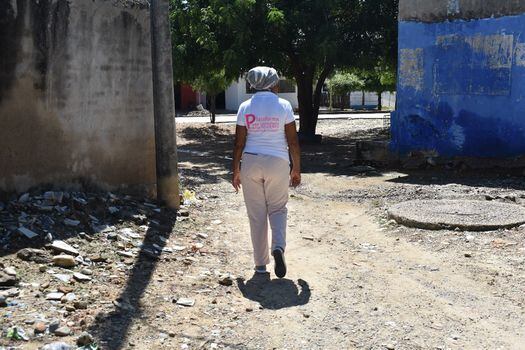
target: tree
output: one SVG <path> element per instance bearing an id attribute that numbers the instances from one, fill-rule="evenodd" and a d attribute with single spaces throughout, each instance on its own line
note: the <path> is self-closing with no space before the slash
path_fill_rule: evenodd
<path id="1" fill-rule="evenodd" d="M 373 68 L 369 70 L 362 70 L 359 74 L 364 83 L 363 90 L 376 92 L 378 96 L 378 110 L 382 110 L 382 93 L 386 91 L 394 91 L 396 88 L 396 76 L 395 71 L 389 67 L 384 65 L 380 65 Z"/>
<path id="2" fill-rule="evenodd" d="M 215 123 L 216 113 L 216 99 L 217 95 L 223 91 L 231 84 L 232 80 L 226 78 L 224 70 L 219 71 L 207 70 L 203 70 L 203 72 L 191 82 L 192 86 L 199 91 L 206 92 L 208 98 L 210 102 L 211 122 L 213 124 Z"/>
<path id="3" fill-rule="evenodd" d="M 251 67 L 260 64 L 273 66 L 287 77 L 295 79 L 298 91 L 300 122 L 300 132 L 303 139 L 314 140 L 322 89 L 327 78 L 337 69 L 352 67 L 367 68 L 375 67 L 380 60 L 395 64 L 397 36 L 397 0 L 287 0 L 172 0 L 172 24 L 175 76 L 183 81 L 193 81 L 204 68 L 217 72 L 224 70 L 225 79 L 236 79 Z"/>
<path id="4" fill-rule="evenodd" d="M 364 86 L 364 82 L 362 78 L 357 74 L 353 72 L 346 71 L 337 71 L 332 77 L 327 80 L 327 86 L 329 91 L 330 97 L 330 109 L 332 109 L 333 97 L 337 95 L 340 96 L 345 96 L 353 91 L 363 90 Z M 344 109 L 344 103 L 343 106 Z"/>
<path id="5" fill-rule="evenodd" d="M 264 3 L 265 13 L 264 19 L 256 24 L 261 28 L 262 36 L 255 42 L 259 49 L 260 56 L 267 62 L 271 62 L 286 75 L 295 78 L 298 88 L 300 123 L 300 132 L 303 139 L 314 140 L 319 111 L 321 92 L 326 79 L 338 68 L 352 67 L 372 68 L 382 59 L 393 65 L 396 59 L 397 0 L 390 1 L 378 0 L 301 0 L 289 1 L 268 0 L 256 2 L 257 4 Z"/>
<path id="6" fill-rule="evenodd" d="M 253 35 L 249 30 L 248 18 L 241 18 L 235 14 L 244 11 L 251 1 L 187 0 L 170 0 L 170 18 L 172 35 L 174 80 L 186 83 L 199 90 L 207 93 L 210 102 L 211 116 L 211 122 L 215 123 L 216 103 L 216 96 L 227 88 L 240 74 L 247 67 L 250 60 L 249 47 L 244 48 L 246 41 L 245 37 Z M 241 32 L 245 33 L 242 35 L 235 35 Z"/>

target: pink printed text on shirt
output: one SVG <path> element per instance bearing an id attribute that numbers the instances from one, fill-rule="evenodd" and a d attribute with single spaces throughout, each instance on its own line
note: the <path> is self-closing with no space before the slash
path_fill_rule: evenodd
<path id="1" fill-rule="evenodd" d="M 258 117 L 253 114 L 245 114 L 246 125 L 247 129 L 251 132 L 274 132 L 279 130 L 279 117 L 272 117 L 268 116 L 262 117 Z"/>

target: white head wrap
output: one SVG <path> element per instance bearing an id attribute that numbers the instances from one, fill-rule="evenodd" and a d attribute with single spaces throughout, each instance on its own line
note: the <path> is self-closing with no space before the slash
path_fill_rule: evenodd
<path id="1" fill-rule="evenodd" d="M 275 86 L 279 81 L 279 77 L 277 71 L 273 68 L 261 66 L 252 69 L 248 72 L 247 76 L 247 80 L 252 87 L 256 90 L 267 90 Z"/>

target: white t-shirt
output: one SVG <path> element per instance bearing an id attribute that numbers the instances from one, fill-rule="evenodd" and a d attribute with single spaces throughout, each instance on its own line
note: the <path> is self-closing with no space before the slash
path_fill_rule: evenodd
<path id="1" fill-rule="evenodd" d="M 290 103 L 271 92 L 258 92 L 250 99 L 241 104 L 237 116 L 237 125 L 246 126 L 247 130 L 247 138 L 244 152 L 273 156 L 282 158 L 289 161 L 288 146 L 285 133 L 285 125 L 295 121 L 292 107 Z"/>

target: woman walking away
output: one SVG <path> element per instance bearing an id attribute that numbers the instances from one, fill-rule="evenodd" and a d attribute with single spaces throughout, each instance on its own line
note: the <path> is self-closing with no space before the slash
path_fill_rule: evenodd
<path id="1" fill-rule="evenodd" d="M 249 71 L 247 78 L 250 85 L 257 91 L 251 99 L 242 103 L 238 111 L 235 144 L 233 159 L 233 174 L 232 183 L 237 193 L 242 184 L 243 193 L 249 219 L 254 253 L 255 271 L 259 273 L 266 273 L 266 266 L 270 263 L 268 239 L 268 220 L 272 233 L 271 251 L 275 261 L 275 273 L 280 279 L 286 275 L 286 265 L 285 261 L 287 214 L 288 188 L 291 184 L 294 188 L 301 183 L 300 160 L 300 151 L 293 112 L 291 104 L 277 96 L 279 77 L 275 69 L 267 67 L 256 67 Z M 290 154 L 292 161 L 292 168 L 290 173 Z"/>

